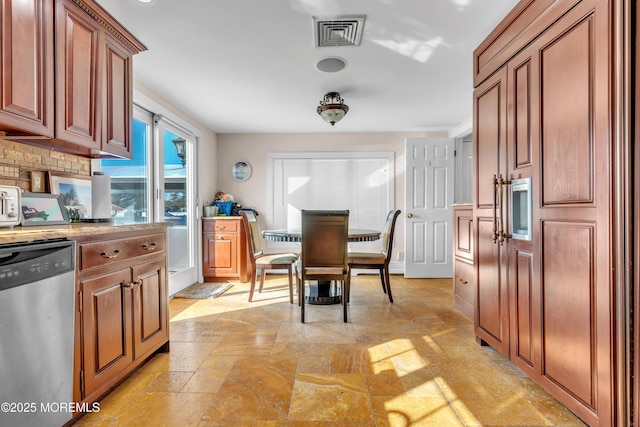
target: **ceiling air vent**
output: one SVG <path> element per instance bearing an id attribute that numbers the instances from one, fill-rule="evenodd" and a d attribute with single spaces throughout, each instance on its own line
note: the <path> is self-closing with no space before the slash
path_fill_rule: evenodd
<path id="1" fill-rule="evenodd" d="M 365 15 L 355 16 L 329 18 L 323 18 L 313 17 L 314 22 L 315 40 L 316 47 L 358 46 L 360 43 L 365 19 Z"/>

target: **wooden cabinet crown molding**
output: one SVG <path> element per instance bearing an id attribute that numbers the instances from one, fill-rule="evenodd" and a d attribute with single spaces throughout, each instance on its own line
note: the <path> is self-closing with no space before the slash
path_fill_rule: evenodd
<path id="1" fill-rule="evenodd" d="M 546 29 L 557 21 L 559 17 L 581 3 L 582 0 L 561 1 L 557 0 L 521 0 L 512 10 L 496 27 L 474 51 L 473 74 L 474 88 L 494 73 Z"/>
<path id="2" fill-rule="evenodd" d="M 90 0 L 72 0 L 70 1 L 80 8 L 92 18 L 100 23 L 103 28 L 124 45 L 134 54 L 136 54 L 147 50 L 147 47 L 120 24 L 117 20 L 98 4 Z"/>

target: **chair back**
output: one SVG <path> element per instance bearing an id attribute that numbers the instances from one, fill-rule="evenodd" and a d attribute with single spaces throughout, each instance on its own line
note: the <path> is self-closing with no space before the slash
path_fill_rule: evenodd
<path id="1" fill-rule="evenodd" d="M 252 264 L 255 264 L 255 259 L 259 257 L 263 254 L 262 239 L 261 233 L 257 219 L 257 218 L 254 212 L 250 210 L 240 210 L 239 212 L 243 220 L 247 237 L 250 255 Z"/>
<path id="2" fill-rule="evenodd" d="M 348 262 L 348 228 L 349 210 L 301 210 L 301 217 L 302 230 L 301 239 L 301 263 L 303 269 L 319 267 L 342 268 L 346 273 Z"/>
<path id="3" fill-rule="evenodd" d="M 382 249 L 381 253 L 385 257 L 387 261 L 390 261 L 392 252 L 393 243 L 393 239 L 395 231 L 395 226 L 397 218 L 401 212 L 400 210 L 393 210 L 388 213 L 387 218 L 385 222 L 385 226 L 382 235 Z"/>

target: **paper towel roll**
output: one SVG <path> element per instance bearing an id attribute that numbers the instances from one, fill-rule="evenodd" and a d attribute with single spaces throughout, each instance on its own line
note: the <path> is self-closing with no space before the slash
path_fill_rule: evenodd
<path id="1" fill-rule="evenodd" d="M 100 172 L 94 172 L 92 176 L 91 198 L 92 210 L 91 215 L 93 219 L 110 219 L 112 215 L 111 190 L 111 177 Z"/>

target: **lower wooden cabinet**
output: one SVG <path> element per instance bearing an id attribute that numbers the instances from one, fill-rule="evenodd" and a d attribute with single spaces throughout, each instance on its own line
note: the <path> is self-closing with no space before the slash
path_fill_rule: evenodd
<path id="1" fill-rule="evenodd" d="M 472 217 L 473 210 L 471 204 L 461 204 L 453 206 L 454 221 L 453 226 L 454 232 L 453 237 L 454 273 L 453 284 L 454 298 L 453 303 L 455 307 L 470 318 L 474 318 L 475 282 L 475 276 L 473 258 L 473 240 Z"/>
<path id="2" fill-rule="evenodd" d="M 247 243 L 241 217 L 219 217 L 217 218 L 203 218 L 203 275 L 206 280 L 239 280 L 246 283 L 249 279 Z"/>
<path id="3" fill-rule="evenodd" d="M 155 228 L 152 230 L 109 234 L 78 239 L 76 283 L 78 298 L 76 317 L 76 351 L 74 389 L 74 402 L 95 402 L 157 350 L 168 350 L 169 337 L 167 265 L 166 256 L 166 231 Z"/>

